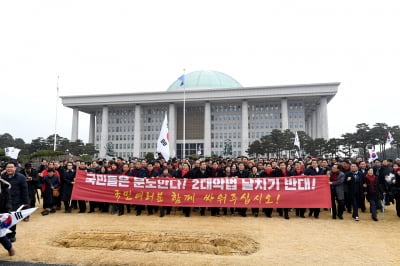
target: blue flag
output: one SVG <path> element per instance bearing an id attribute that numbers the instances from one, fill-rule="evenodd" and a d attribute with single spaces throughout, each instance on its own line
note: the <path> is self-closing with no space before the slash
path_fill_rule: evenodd
<path id="1" fill-rule="evenodd" d="M 180 85 L 181 86 L 185 85 L 184 84 L 184 79 L 185 79 L 184 75 L 180 76 L 178 79 L 180 82 L 181 80 Z"/>

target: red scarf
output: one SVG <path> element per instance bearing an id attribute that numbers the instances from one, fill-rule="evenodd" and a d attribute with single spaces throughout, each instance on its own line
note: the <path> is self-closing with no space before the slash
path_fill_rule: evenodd
<path id="1" fill-rule="evenodd" d="M 182 178 L 190 171 L 188 170 L 181 170 L 182 176 Z"/>
<path id="2" fill-rule="evenodd" d="M 266 169 L 265 172 L 267 175 L 271 174 L 273 170 L 271 169 Z"/>
<path id="3" fill-rule="evenodd" d="M 371 183 L 369 184 L 373 184 L 375 179 L 375 175 L 367 175 L 369 174 L 365 175 L 365 178 Z"/>
<path id="4" fill-rule="evenodd" d="M 330 181 L 333 182 L 337 181 L 338 180 L 338 176 L 339 172 L 336 173 L 334 172 L 333 171 L 330 177 Z"/>
<path id="5" fill-rule="evenodd" d="M 376 178 L 376 176 L 374 175 L 367 175 L 369 174 L 365 175 L 365 177 L 369 182 L 368 187 L 368 191 L 369 193 L 374 194 L 376 193 L 376 188 L 375 190 L 374 182 Z"/>
<path id="6" fill-rule="evenodd" d="M 212 176 L 214 177 L 218 176 L 217 175 L 218 168 L 212 168 Z"/>

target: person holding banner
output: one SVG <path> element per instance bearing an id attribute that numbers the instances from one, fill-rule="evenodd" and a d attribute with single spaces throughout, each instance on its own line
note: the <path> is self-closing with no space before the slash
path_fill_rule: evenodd
<path id="1" fill-rule="evenodd" d="M 232 172 L 232 168 L 229 166 L 225 166 L 222 171 L 219 172 L 220 176 L 218 177 L 234 177 L 235 172 Z M 223 213 L 223 215 L 226 216 L 228 212 L 228 208 L 224 207 L 223 209 L 222 207 Z M 235 212 L 235 208 L 231 207 L 230 208 L 230 215 L 233 216 Z"/>
<path id="2" fill-rule="evenodd" d="M 164 217 L 166 213 L 166 215 L 170 215 L 172 208 L 171 206 L 161 206 L 160 209 L 160 217 Z M 159 176 L 159 178 L 173 178 L 169 171 L 167 167 L 163 168 L 162 167 L 161 174 Z"/>
<path id="3" fill-rule="evenodd" d="M 76 172 L 73 168 L 73 164 L 72 162 L 68 162 L 66 166 L 67 168 L 64 173 L 62 177 L 64 186 L 62 192 L 61 199 L 64 203 L 65 209 L 65 213 L 71 213 L 72 209 L 71 202 L 71 198 L 74 182 L 75 184 L 75 178 Z"/>
<path id="4" fill-rule="evenodd" d="M 235 175 L 236 176 L 239 178 L 248 178 L 249 176 L 249 172 L 246 168 L 245 170 L 245 164 L 244 162 L 240 162 L 238 165 L 238 170 Z M 246 214 L 247 208 L 239 208 L 239 213 L 242 217 L 246 217 L 247 216 Z"/>
<path id="5" fill-rule="evenodd" d="M 265 166 L 264 171 L 260 173 L 260 177 L 274 177 L 275 175 L 275 171 L 272 167 L 271 163 L 266 163 Z M 271 218 L 272 218 L 272 216 L 273 208 L 263 208 L 263 212 L 265 213 L 266 217 Z"/>
<path id="6" fill-rule="evenodd" d="M 287 167 L 285 162 L 281 162 L 279 163 L 279 167 L 275 172 L 275 177 L 286 177 L 288 176 Z M 284 213 L 284 219 L 289 219 L 289 208 L 278 208 L 277 210 L 279 214 L 279 216 L 283 216 Z"/>
<path id="7" fill-rule="evenodd" d="M 251 172 L 249 174 L 249 178 L 258 178 L 260 177 L 260 173 L 258 171 L 258 167 L 254 165 L 253 167 L 252 165 Z M 259 208 L 251 208 L 251 209 L 253 216 L 258 217 L 259 213 Z"/>
<path id="8" fill-rule="evenodd" d="M 292 176 L 299 176 L 304 175 L 303 173 L 303 169 L 302 165 L 300 161 L 295 161 L 294 164 L 293 169 L 290 171 L 289 175 Z M 306 208 L 296 208 L 296 216 L 303 218 L 305 218 L 305 214 Z"/>
<path id="9" fill-rule="evenodd" d="M 336 217 L 337 217 L 342 220 L 343 219 L 344 205 L 344 190 L 345 174 L 341 171 L 340 170 L 338 165 L 334 164 L 331 171 L 328 171 L 329 176 L 330 180 L 331 190 L 332 214 L 332 219 L 336 219 Z M 337 201 L 337 206 L 336 204 Z"/>
<path id="10" fill-rule="evenodd" d="M 193 172 L 193 178 L 207 178 L 211 177 L 211 173 L 207 167 L 207 165 L 205 161 L 201 161 L 200 164 L 199 168 L 195 168 Z M 200 207 L 200 214 L 201 216 L 205 216 L 206 207 Z"/>
<path id="11" fill-rule="evenodd" d="M 147 171 L 143 174 L 145 175 L 140 177 L 147 178 L 157 178 L 159 174 L 158 173 L 155 169 L 154 171 L 153 163 L 152 162 L 148 162 L 147 165 Z M 156 206 L 151 205 L 147 205 L 147 213 L 148 215 L 152 215 L 156 212 L 158 211 L 158 207 Z"/>
<path id="12" fill-rule="evenodd" d="M 177 170 L 177 174 L 176 178 L 192 179 L 192 172 L 190 169 L 190 165 L 186 162 L 182 164 L 182 168 Z M 191 207 L 183 207 L 182 209 L 185 216 L 186 217 L 190 217 Z"/>
<path id="13" fill-rule="evenodd" d="M 305 175 L 315 176 L 316 175 L 325 175 L 327 171 L 323 171 L 325 170 L 318 167 L 318 163 L 316 159 L 312 159 L 311 164 L 311 166 L 305 169 L 304 172 Z M 313 216 L 314 214 L 314 218 L 317 219 L 319 218 L 320 209 L 318 208 L 310 208 L 309 211 L 309 217 Z"/>

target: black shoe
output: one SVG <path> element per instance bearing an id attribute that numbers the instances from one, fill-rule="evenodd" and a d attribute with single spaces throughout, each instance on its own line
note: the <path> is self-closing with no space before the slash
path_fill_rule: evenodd
<path id="1" fill-rule="evenodd" d="M 141 212 L 137 212 L 136 215 L 136 216 L 140 216 L 141 214 Z"/>
<path id="2" fill-rule="evenodd" d="M 119 212 L 118 215 L 119 216 L 121 216 L 125 214 L 123 212 Z"/>
<path id="3" fill-rule="evenodd" d="M 53 207 L 50 211 L 50 213 L 55 213 L 56 211 L 55 207 L 54 209 Z"/>
<path id="4" fill-rule="evenodd" d="M 45 210 L 40 213 L 44 216 L 49 214 L 50 212 L 47 210 Z"/>
<path id="5" fill-rule="evenodd" d="M 291 218 L 287 215 L 286 214 L 284 218 L 286 219 L 290 219 Z"/>
<path id="6" fill-rule="evenodd" d="M 338 218 L 341 220 L 343 220 L 343 216 L 342 215 L 338 215 Z"/>
<path id="7" fill-rule="evenodd" d="M 303 218 L 307 218 L 303 215 L 298 216 L 300 217 Z"/>
<path id="8" fill-rule="evenodd" d="M 336 219 L 336 216 L 332 216 L 332 219 Z"/>
<path id="9" fill-rule="evenodd" d="M 372 216 L 372 220 L 377 221 L 378 221 L 377 217 Z"/>
<path id="10" fill-rule="evenodd" d="M 71 209 L 68 209 L 63 212 L 65 213 L 71 213 Z"/>
<path id="11" fill-rule="evenodd" d="M 9 236 L 9 241 L 13 243 L 14 242 L 16 241 L 16 237 L 15 236 L 11 236 L 10 238 Z"/>

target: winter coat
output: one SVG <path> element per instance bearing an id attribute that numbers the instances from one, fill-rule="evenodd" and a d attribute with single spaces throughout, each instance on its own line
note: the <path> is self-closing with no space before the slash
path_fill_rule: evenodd
<path id="1" fill-rule="evenodd" d="M 331 186 L 332 192 L 336 192 L 337 201 L 338 200 L 344 200 L 344 194 L 345 178 L 346 180 L 345 174 L 341 171 L 339 171 L 336 181 L 332 181 L 332 185 Z"/>
<path id="2" fill-rule="evenodd" d="M 9 183 L 3 179 L 0 179 L 0 213 L 9 213 L 11 210 L 12 205 L 11 202 L 11 198 L 10 189 L 11 187 L 10 183 Z"/>
<path id="3" fill-rule="evenodd" d="M 15 211 L 22 205 L 29 205 L 30 200 L 29 202 L 28 185 L 26 179 L 26 177 L 21 174 L 17 172 L 13 175 L 8 177 L 7 173 L 2 174 L 2 178 L 11 184 L 10 192 L 11 196 L 11 201 L 12 207 L 11 211 Z"/>

